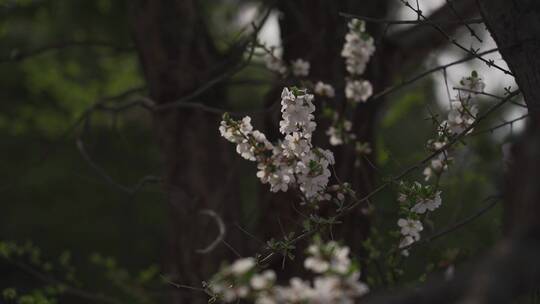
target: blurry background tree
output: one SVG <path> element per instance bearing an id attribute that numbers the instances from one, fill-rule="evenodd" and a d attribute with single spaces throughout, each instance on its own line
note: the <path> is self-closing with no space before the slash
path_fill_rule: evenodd
<path id="1" fill-rule="evenodd" d="M 290 195 L 271 196 L 255 179 L 255 168 L 241 161 L 216 130 L 222 111 L 260 111 L 256 117 L 266 118 L 265 133 L 275 135 L 279 113 L 276 106 L 282 86 L 295 83 L 293 79 L 279 79 L 264 69 L 259 55 L 249 56 L 253 43 L 263 30 L 277 32 L 285 61 L 303 58 L 311 62 L 310 79 L 328 81 L 337 87 L 336 109 L 344 105 L 344 65 L 340 55 L 347 21 L 342 12 L 379 19 L 368 24 L 368 30 L 376 39 L 377 51 L 365 75 L 374 83 L 375 97 L 354 112 L 355 132 L 360 140 L 371 143 L 373 152 L 354 167 L 357 156 L 351 148 L 336 148 L 339 179 L 350 181 L 361 197 L 369 193 L 379 181 L 424 156 L 423 145 L 433 132 L 429 115 L 447 107 L 444 80 L 457 70 L 442 69 L 407 86 L 384 90 L 439 64 L 439 49 L 452 44 L 449 39 L 424 23 L 405 26 L 386 23 L 379 20 L 421 19 L 399 1 L 284 1 L 204 1 L 186 0 L 134 1 L 2 0 L 0 6 L 0 58 L 1 98 L 0 131 L 3 136 L 0 189 L 4 203 L 0 217 L 0 239 L 35 243 L 51 261 L 70 249 L 79 279 L 69 283 L 94 295 L 105 293 L 118 302 L 154 302 L 195 303 L 207 301 L 204 294 L 168 285 L 145 285 L 161 272 L 172 281 L 196 287 L 211 276 L 222 261 L 253 254 L 265 241 L 297 230 L 301 221 Z M 502 167 L 500 143 L 513 135 L 513 123 L 499 130 L 478 135 L 459 156 L 459 166 L 444 179 L 446 205 L 433 221 L 441 228 L 478 209 L 484 197 L 498 190 Z M 456 233 L 424 246 L 407 265 L 405 284 L 425 273 L 424 265 L 444 269 L 490 247 L 500 235 L 500 212 L 498 208 L 468 226 L 468 233 Z M 475 1 L 419 1 L 419 6 L 433 20 L 455 20 L 441 25 L 442 30 L 467 42 L 462 44 L 487 50 L 489 37 L 481 25 L 466 22 L 480 14 Z M 395 224 L 395 218 L 389 215 L 395 203 L 395 193 L 388 191 L 376 196 L 376 208 L 370 217 L 361 207 L 335 228 L 334 237 L 347 240 L 356 256 L 364 256 L 360 244 L 370 234 L 371 221 L 381 231 Z M 25 267 L 28 257 L 12 258 L 1 261 L 1 288 L 15 287 L 21 293 L 30 293 L 47 282 Z M 219 232 L 214 219 L 199 212 L 209 209 L 220 215 L 227 229 L 224 241 L 207 255 L 195 252 L 211 243 Z M 61 298 L 61 302 L 90 303 L 112 299 L 86 297 L 75 289 Z M 486 126 L 516 117 L 518 111 L 510 108 L 486 122 Z M 494 93 L 504 92 L 496 76 L 487 80 Z M 127 276 L 112 259 L 102 255 L 115 257 L 132 275 Z M 328 139 L 321 130 L 316 140 L 322 147 Z M 285 276 L 298 269 L 287 266 Z M 472 57 L 464 51 L 453 57 Z M 498 53 L 489 55 L 500 64 Z M 327 127 L 330 119 L 317 121 Z M 475 38 L 464 24 L 475 30 Z M 58 276 L 52 270 L 46 278 Z"/>

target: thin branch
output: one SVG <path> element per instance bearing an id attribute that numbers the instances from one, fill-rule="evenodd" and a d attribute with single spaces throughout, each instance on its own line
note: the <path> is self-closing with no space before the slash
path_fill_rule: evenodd
<path id="1" fill-rule="evenodd" d="M 512 126 L 513 124 L 517 122 L 525 119 L 529 117 L 531 115 L 528 113 L 526 114 L 514 119 L 489 128 L 475 132 L 471 133 L 470 136 L 473 136 L 485 133 L 492 133 L 496 130 L 503 127 L 508 125 Z"/>
<path id="2" fill-rule="evenodd" d="M 216 85 L 224 81 L 243 69 L 251 63 L 257 43 L 258 34 L 272 11 L 270 7 L 258 25 L 252 24 L 254 29 L 246 44 L 246 48 L 251 45 L 247 59 L 241 61 L 237 66 L 210 80 L 190 94 L 178 100 L 160 104 L 154 107 L 154 110 L 158 112 L 181 107 L 187 107 L 186 103 L 198 97 Z M 203 105 L 195 106 L 200 109 L 204 109 L 211 113 L 212 110 Z"/>
<path id="3" fill-rule="evenodd" d="M 468 55 L 470 56 L 465 57 L 461 59 L 447 64 L 438 66 L 425 71 L 411 78 L 404 80 L 396 85 L 390 86 L 386 88 L 380 92 L 374 95 L 369 99 L 376 100 L 382 97 L 394 92 L 423 78 L 435 72 L 447 69 L 449 67 L 466 62 L 472 60 L 476 58 L 476 56 Z M 498 49 L 494 48 L 477 54 L 478 56 L 482 56 L 488 54 L 498 51 Z"/>
<path id="4" fill-rule="evenodd" d="M 479 95 L 481 95 L 489 97 L 496 99 L 501 100 L 505 99 L 505 97 L 501 96 L 482 91 L 478 91 L 466 88 L 460 87 L 454 87 L 451 89 L 458 91 L 460 91 L 474 94 Z"/>
<path id="5" fill-rule="evenodd" d="M 433 25 L 438 24 L 453 25 L 457 24 L 461 25 L 466 24 L 479 24 L 483 23 L 483 18 L 476 18 L 465 20 L 405 20 L 387 19 L 381 18 L 377 18 L 348 13 L 340 12 L 339 15 L 346 18 L 353 18 L 365 21 L 376 23 L 380 23 L 392 25 L 403 25 L 418 24 Z"/>
<path id="6" fill-rule="evenodd" d="M 452 12 L 459 20 L 461 25 L 463 25 L 468 29 L 471 36 L 475 38 L 481 43 L 483 43 L 482 39 L 478 36 L 474 30 L 470 25 L 472 23 L 469 23 L 465 20 L 461 18 L 461 16 L 457 11 L 455 7 L 454 8 L 453 0 L 446 0 L 446 3 Z M 481 17 L 482 22 L 483 24 L 483 20 Z"/>
<path id="7" fill-rule="evenodd" d="M 509 75 L 514 76 L 512 72 L 496 64 L 495 64 L 493 60 L 487 60 L 477 54 L 473 51 L 467 48 L 461 44 L 454 38 L 453 38 L 447 33 L 437 24 L 427 24 L 429 25 L 438 32 L 450 42 L 465 52 L 475 57 L 485 63 L 489 67 L 493 67 L 501 71 L 505 74 Z M 421 16 L 422 20 L 428 20 L 428 18 L 424 16 L 420 10 L 414 8 L 408 1 L 404 0 L 400 0 L 405 6 L 409 8 L 415 12 L 420 16 Z"/>
<path id="8" fill-rule="evenodd" d="M 208 291 L 202 288 L 192 286 L 176 283 L 170 280 L 165 276 L 164 275 L 160 275 L 160 276 L 164 282 L 179 289 L 186 289 L 191 291 L 195 291 L 202 292 L 208 295 L 209 296 L 213 296 L 212 294 L 208 293 Z"/>

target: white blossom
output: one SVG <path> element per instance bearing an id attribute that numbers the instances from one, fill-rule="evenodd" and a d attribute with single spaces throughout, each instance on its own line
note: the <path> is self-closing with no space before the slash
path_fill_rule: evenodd
<path id="1" fill-rule="evenodd" d="M 468 128 L 475 122 L 478 111 L 477 107 L 473 105 L 469 107 L 464 107 L 462 102 L 458 101 L 454 101 L 451 105 L 451 108 L 449 112 L 447 121 L 443 122 L 446 126 L 449 131 L 454 134 L 459 134 L 463 132 Z M 469 130 L 470 133 L 473 130 Z"/>
<path id="2" fill-rule="evenodd" d="M 276 288 L 276 297 L 279 303 L 301 303 L 310 299 L 313 297 L 314 292 L 309 283 L 302 280 L 298 278 L 291 278 L 289 286 Z"/>
<path id="3" fill-rule="evenodd" d="M 309 62 L 302 59 L 297 59 L 291 62 L 293 75 L 298 77 L 303 76 L 309 76 L 310 64 Z"/>
<path id="4" fill-rule="evenodd" d="M 362 102 L 366 102 L 368 98 L 372 95 L 373 91 L 372 86 L 370 82 L 366 80 L 354 80 L 350 81 L 347 81 L 345 91 L 347 99 L 351 100 L 357 103 Z"/>
<path id="5" fill-rule="evenodd" d="M 415 204 L 411 209 L 411 211 L 416 213 L 419 214 L 423 214 L 427 211 L 433 211 L 437 209 L 441 206 L 442 200 L 440 195 L 442 191 L 438 191 L 433 194 L 433 197 L 429 198 L 422 199 Z"/>
<path id="6" fill-rule="evenodd" d="M 285 164 L 281 163 L 277 160 L 273 159 L 276 161 L 272 164 L 268 165 L 263 163 L 259 163 L 257 167 L 259 170 L 256 175 L 260 179 L 263 184 L 270 184 L 270 192 L 287 191 L 289 186 L 289 185 L 295 182 L 294 173 L 294 169 Z"/>
<path id="7" fill-rule="evenodd" d="M 282 59 L 275 55 L 272 48 L 270 52 L 265 55 L 264 59 L 266 67 L 271 71 L 276 72 L 283 75 L 287 72 L 287 68 Z"/>
<path id="8" fill-rule="evenodd" d="M 269 288 L 274 282 L 276 278 L 275 272 L 271 270 L 267 270 L 260 274 L 256 274 L 251 278 L 250 283 L 251 287 L 256 290 L 260 290 Z"/>
<path id="9" fill-rule="evenodd" d="M 367 155 L 372 153 L 372 149 L 370 143 L 368 142 L 357 142 L 355 148 L 355 150 L 358 154 L 363 155 Z"/>
<path id="10" fill-rule="evenodd" d="M 286 135 L 282 145 L 284 155 L 291 157 L 292 156 L 300 157 L 304 155 L 309 152 L 310 148 L 310 143 L 309 139 L 304 138 L 300 132 L 294 132 Z"/>
<path id="11" fill-rule="evenodd" d="M 415 242 L 415 239 L 411 236 L 408 235 L 404 237 L 400 240 L 399 247 L 401 250 L 401 254 L 406 257 L 409 256 L 409 252 L 407 249 L 401 249 L 403 248 L 409 247 L 411 245 Z"/>
<path id="12" fill-rule="evenodd" d="M 248 116 L 243 118 L 240 122 L 236 122 L 232 123 L 228 121 L 223 120 L 220 125 L 219 129 L 220 133 L 224 138 L 233 143 L 239 143 L 243 142 L 253 129 L 251 122 L 251 118 Z"/>
<path id="13" fill-rule="evenodd" d="M 255 265 L 255 261 L 253 258 L 249 257 L 248 258 L 244 258 L 236 260 L 230 267 L 231 274 L 232 273 L 236 275 L 241 275 L 251 270 Z"/>
<path id="14" fill-rule="evenodd" d="M 323 273 L 329 270 L 330 266 L 328 262 L 323 259 L 314 257 L 309 257 L 305 259 L 304 263 L 304 267 L 307 269 L 311 270 L 316 273 Z"/>
<path id="15" fill-rule="evenodd" d="M 280 122 L 280 132 L 284 134 L 295 132 L 302 132 L 305 136 L 310 137 L 317 124 L 313 121 L 314 117 L 312 113 L 315 111 L 315 107 L 312 102 L 314 96 L 310 94 L 305 94 L 305 91 L 300 93 L 302 94 L 295 97 L 294 93 L 285 88 L 282 92 L 281 110 L 283 119 Z"/>
<path id="16" fill-rule="evenodd" d="M 440 153 L 437 157 L 431 160 L 429 165 L 424 169 L 423 174 L 425 177 L 425 181 L 428 181 L 435 176 L 440 174 L 448 169 L 448 164 L 449 158 L 446 153 Z"/>
<path id="17" fill-rule="evenodd" d="M 308 247 L 308 257 L 304 263 L 306 267 L 318 274 L 311 282 L 294 277 L 290 280 L 288 285 L 284 286 L 275 285 L 276 279 L 275 271 L 267 270 L 260 273 L 253 271 L 252 260 L 240 259 L 214 276 L 209 285 L 211 291 L 219 298 L 225 302 L 232 303 L 241 299 L 253 300 L 257 304 L 296 304 L 303 303 L 326 304 L 335 303 L 346 304 L 352 304 L 356 298 L 360 297 L 369 292 L 368 286 L 360 280 L 360 272 L 354 269 L 349 258 L 349 247 L 339 246 L 334 240 L 323 244 L 318 241 Z M 324 269 L 317 265 L 326 265 Z"/>
<path id="18" fill-rule="evenodd" d="M 303 192 L 308 199 L 316 197 L 321 197 L 326 189 L 331 173 L 328 167 L 334 163 L 333 155 L 330 151 L 319 149 L 317 152 L 311 151 L 301 157 L 297 164 L 296 171 L 300 190 Z"/>
<path id="19" fill-rule="evenodd" d="M 406 236 L 410 236 L 411 237 L 417 242 L 420 238 L 420 233 L 423 229 L 422 223 L 420 221 L 411 219 L 406 219 L 400 218 L 397 223 L 398 225 L 401 229 L 401 234 L 406 237 Z"/>
<path id="20" fill-rule="evenodd" d="M 477 72 L 473 71 L 469 77 L 463 77 L 460 82 L 460 84 L 468 91 L 462 91 L 461 94 L 464 94 L 466 98 L 469 98 L 479 93 L 483 92 L 486 86 L 486 85 L 482 78 L 478 76 Z"/>
<path id="21" fill-rule="evenodd" d="M 399 193 L 398 196 L 397 200 L 399 201 L 397 202 L 404 203 L 407 201 L 408 197 L 407 195 L 403 193 Z"/>
<path id="22" fill-rule="evenodd" d="M 255 161 L 256 160 L 255 156 L 253 152 L 252 145 L 247 141 L 249 140 L 244 140 L 244 141 L 238 144 L 236 149 L 237 153 L 241 155 L 244 158 L 251 161 Z"/>
<path id="23" fill-rule="evenodd" d="M 339 277 L 335 276 L 322 276 L 314 278 L 314 285 L 312 299 L 311 303 L 321 303 L 319 304 L 328 303 L 338 303 L 337 299 L 341 297 L 340 292 L 341 294 L 340 285 L 341 281 Z M 341 300 L 339 303 L 343 303 Z"/>
<path id="24" fill-rule="evenodd" d="M 315 93 L 321 96 L 332 98 L 335 97 L 335 91 L 332 85 L 324 83 L 320 81 L 319 81 L 315 84 L 314 91 Z"/>
<path id="25" fill-rule="evenodd" d="M 308 247 L 308 252 L 310 256 L 304 260 L 304 267 L 316 273 L 324 273 L 328 271 L 339 274 L 346 274 L 349 270 L 351 266 L 351 262 L 348 256 L 350 251 L 348 247 L 344 246 L 340 246 L 335 242 L 331 241 L 326 244 L 313 244 Z"/>

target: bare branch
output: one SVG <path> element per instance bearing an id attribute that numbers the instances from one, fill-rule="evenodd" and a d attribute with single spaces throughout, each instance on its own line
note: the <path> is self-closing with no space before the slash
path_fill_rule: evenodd
<path id="1" fill-rule="evenodd" d="M 373 95 L 370 99 L 372 100 L 376 100 L 394 92 L 423 78 L 435 72 L 443 70 L 443 71 L 452 66 L 466 62 L 472 60 L 476 58 L 476 56 L 469 55 L 459 60 L 443 65 L 432 68 L 421 73 L 415 76 L 408 79 L 402 81 L 396 85 L 390 86 L 378 93 Z M 498 49 L 494 48 L 477 54 L 478 56 L 482 56 L 498 51 Z"/>
<path id="2" fill-rule="evenodd" d="M 451 37 L 447 30 L 440 26 L 436 24 L 427 24 L 437 32 L 449 42 L 453 44 L 465 52 L 475 57 L 485 63 L 489 67 L 493 67 L 499 70 L 505 74 L 513 76 L 512 72 L 494 63 L 494 61 L 485 59 L 477 54 L 473 51 L 464 46 L 455 39 Z M 416 9 L 408 2 L 404 0 L 400 0 L 405 6 L 409 8 L 415 12 L 424 20 L 429 20 L 429 18 L 424 16 L 420 10 Z M 422 39 L 430 38 L 426 41 L 413 41 L 416 43 L 428 43 L 429 39 L 434 39 L 434 37 L 422 37 Z M 445 9 L 451 10 L 447 5 L 438 11 Z M 399 37 L 404 44 L 406 37 Z M 410 47 L 414 47 L 413 43 Z M 472 5 L 473 3 L 468 4 Z M 404 35 L 407 33 L 403 33 Z M 464 2 L 465 0 L 461 1 Z M 406 42 L 407 43 L 411 42 Z"/>
<path id="3" fill-rule="evenodd" d="M 425 20 L 402 20 L 390 19 L 376 18 L 354 14 L 340 12 L 339 15 L 346 18 L 353 18 L 369 22 L 386 24 L 393 25 L 404 25 L 419 24 L 432 25 L 436 24 L 443 25 L 458 25 L 479 24 L 483 23 L 483 18 L 474 18 L 466 20 L 433 20 L 429 19 Z"/>
<path id="4" fill-rule="evenodd" d="M 445 45 L 450 42 L 434 30 L 435 25 L 447 33 L 454 33 L 462 24 L 459 22 L 449 24 L 421 23 L 409 29 L 405 29 L 394 33 L 388 38 L 389 42 L 394 44 L 406 53 L 411 52 L 410 61 L 416 62 L 435 49 Z M 456 12 L 464 19 L 474 17 L 480 14 L 475 8 L 474 0 L 458 0 L 453 2 L 453 9 L 447 4 L 432 13 L 429 17 L 425 17 L 419 9 L 411 7 L 414 12 L 418 15 L 419 19 L 423 21 L 440 20 L 454 20 Z"/>

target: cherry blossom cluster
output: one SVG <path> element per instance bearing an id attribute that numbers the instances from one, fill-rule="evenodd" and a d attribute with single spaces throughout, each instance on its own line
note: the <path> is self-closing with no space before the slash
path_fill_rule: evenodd
<path id="1" fill-rule="evenodd" d="M 342 246 L 332 241 L 324 244 L 317 237 L 314 242 L 308 249 L 308 256 L 304 262 L 305 268 L 311 271 L 316 275 L 312 282 L 305 281 L 297 277 L 290 279 L 289 285 L 283 286 L 276 285 L 276 276 L 274 271 L 268 269 L 258 273 L 255 258 L 243 258 L 224 268 L 211 279 L 208 289 L 215 298 L 227 303 L 235 302 L 241 299 L 250 300 L 257 304 L 282 304 L 305 303 L 354 303 L 354 299 L 365 295 L 369 290 L 368 286 L 359 280 L 360 274 L 357 265 L 352 262 L 349 257 L 349 248 Z"/>
<path id="2" fill-rule="evenodd" d="M 436 138 L 428 140 L 427 145 L 427 150 L 432 153 L 438 153 L 435 157 L 431 159 L 423 172 L 426 182 L 434 180 L 434 186 L 428 185 L 422 185 L 417 182 L 407 185 L 403 182 L 400 186 L 400 192 L 398 195 L 398 200 L 400 204 L 403 217 L 398 220 L 398 224 L 402 236 L 399 247 L 403 248 L 407 247 L 420 239 L 420 231 L 424 230 L 419 216 L 432 212 L 441 206 L 441 191 L 437 190 L 440 177 L 447 170 L 453 159 L 450 155 L 450 150 L 445 148 L 451 137 L 462 133 L 474 123 L 478 110 L 475 104 L 475 98 L 477 94 L 483 92 L 485 84 L 476 71 L 473 71 L 470 76 L 462 78 L 460 82 L 461 88 L 458 89 L 457 101 L 453 101 L 447 119 L 439 124 Z M 405 250 L 403 252 L 405 255 L 409 253 Z"/>
<path id="3" fill-rule="evenodd" d="M 438 127 L 438 131 L 437 138 L 429 140 L 427 144 L 428 151 L 432 152 L 436 152 L 442 149 L 448 142 L 450 137 L 457 135 L 463 132 L 475 122 L 478 111 L 475 98 L 477 94 L 483 92 L 485 84 L 476 71 L 473 71 L 470 76 L 462 78 L 460 82 L 461 88 L 458 88 L 458 94 L 456 100 L 451 103 L 451 108 L 448 113 L 447 120 L 443 121 Z M 425 168 L 423 172 L 426 181 L 433 179 L 438 179 L 443 172 L 447 170 L 449 165 L 453 159 L 449 155 L 449 150 L 445 150 L 440 152 L 435 158 L 430 161 L 429 165 Z"/>
<path id="4" fill-rule="evenodd" d="M 237 145 L 236 150 L 243 157 L 248 160 L 257 162 L 257 176 L 263 184 L 269 183 L 271 192 L 286 191 L 292 186 L 296 187 L 301 191 L 306 202 L 315 202 L 331 199 L 326 189 L 331 175 L 329 166 L 334 164 L 334 157 L 331 151 L 312 146 L 312 134 L 316 127 L 313 114 L 315 110 L 313 102 L 314 96 L 305 90 L 284 88 L 282 92 L 281 108 L 282 116 L 279 130 L 285 137 L 281 140 L 274 144 L 270 143 L 264 134 L 252 127 L 250 117 L 245 117 L 241 120 L 235 120 L 225 114 L 218 130 L 224 138 Z"/>
<path id="5" fill-rule="evenodd" d="M 401 181 L 400 186 L 400 191 L 398 195 L 398 201 L 400 204 L 400 213 L 401 217 L 397 223 L 400 229 L 401 239 L 399 246 L 401 248 L 407 247 L 420 240 L 420 232 L 424 229 L 419 217 L 433 211 L 434 211 L 440 207 L 442 203 L 441 196 L 441 191 L 437 190 L 436 187 L 429 185 L 423 185 L 417 182 L 411 184 L 407 184 Z M 404 255 L 408 255 L 408 251 L 406 250 L 401 251 Z"/>
<path id="6" fill-rule="evenodd" d="M 350 75 L 346 80 L 345 92 L 347 99 L 355 103 L 364 102 L 372 95 L 373 91 L 372 85 L 369 81 L 359 78 L 365 72 L 368 62 L 375 51 L 374 40 L 365 30 L 365 24 L 363 21 L 356 19 L 352 19 L 348 24 L 349 31 L 345 37 L 345 43 L 342 50 L 341 55 L 345 58 L 346 68 Z"/>
<path id="7" fill-rule="evenodd" d="M 373 93 L 373 87 L 369 81 L 361 78 L 361 76 L 364 72 L 369 61 L 375 50 L 373 38 L 366 32 L 364 22 L 357 19 L 352 19 L 348 24 L 349 30 L 345 37 L 345 42 L 341 54 L 345 59 L 346 69 L 349 75 L 346 77 L 345 92 L 345 97 L 353 106 L 361 102 L 366 102 Z M 334 112 L 332 124 L 326 132 L 329 137 L 330 144 L 336 146 L 354 142 L 356 138 L 352 131 L 352 122 L 339 116 L 337 112 Z M 315 91 L 317 94 L 324 95 L 322 85 L 318 84 L 320 93 L 318 92 L 317 87 Z M 362 154 L 368 154 L 371 150 L 362 149 Z M 356 143 L 364 146 L 367 143 Z"/>

